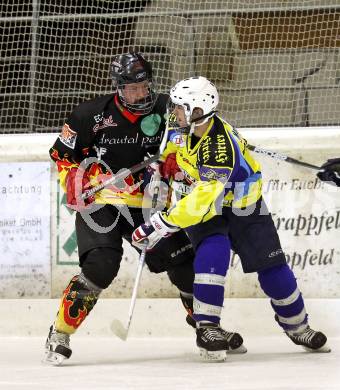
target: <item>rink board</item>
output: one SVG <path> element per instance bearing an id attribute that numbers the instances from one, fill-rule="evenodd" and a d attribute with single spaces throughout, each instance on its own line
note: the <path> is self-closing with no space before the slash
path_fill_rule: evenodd
<path id="1" fill-rule="evenodd" d="M 146 299 L 142 298 L 137 300 L 129 335 L 131 337 L 193 337 L 193 330 L 185 321 L 185 312 L 179 299 Z M 58 308 L 59 300 L 55 299 L 1 299 L 0 304 L 0 336 L 45 336 L 50 325 L 54 319 Z M 253 337 L 280 336 L 282 331 L 273 319 L 273 312 L 269 300 L 260 298 L 252 299 L 242 299 L 226 298 L 222 314 L 222 325 L 229 330 L 236 330 L 246 337 Z M 129 299 L 100 299 L 91 313 L 76 333 L 75 337 L 81 337 L 87 335 L 93 337 L 109 337 L 116 338 L 110 330 L 110 325 L 113 319 L 118 319 L 125 324 L 128 316 Z M 306 299 L 306 309 L 309 315 L 310 323 L 312 327 L 323 330 L 330 337 L 340 337 L 340 328 L 339 324 L 340 312 L 340 299 Z"/>

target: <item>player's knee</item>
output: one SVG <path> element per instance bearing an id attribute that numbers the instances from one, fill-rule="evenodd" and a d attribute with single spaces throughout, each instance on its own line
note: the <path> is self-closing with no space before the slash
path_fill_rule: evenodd
<path id="1" fill-rule="evenodd" d="M 82 271 L 85 276 L 93 283 L 97 286 L 103 289 L 107 288 L 115 278 L 118 272 L 120 266 L 120 262 L 122 257 L 121 253 L 117 250 L 113 248 L 107 247 L 99 247 L 91 250 L 85 254 L 82 263 Z"/>
<path id="2" fill-rule="evenodd" d="M 183 292 L 193 294 L 194 273 L 193 264 L 191 261 L 185 263 L 179 264 L 168 270 L 167 273 L 170 280 L 179 290 Z"/>
<path id="3" fill-rule="evenodd" d="M 214 270 L 213 274 L 219 275 L 226 276 L 227 271 L 229 266 L 230 258 L 230 242 L 228 237 L 224 235 L 220 234 L 215 234 L 205 238 L 200 244 L 197 249 L 194 264 L 194 270 L 196 274 L 206 273 L 208 274 L 213 272 L 210 270 Z"/>
<path id="4" fill-rule="evenodd" d="M 297 287 L 296 280 L 294 274 L 290 268 L 287 264 L 283 265 L 280 265 L 269 268 L 262 271 L 258 272 L 258 279 L 261 287 L 266 294 L 270 297 L 279 299 L 288 294 L 292 293 Z"/>

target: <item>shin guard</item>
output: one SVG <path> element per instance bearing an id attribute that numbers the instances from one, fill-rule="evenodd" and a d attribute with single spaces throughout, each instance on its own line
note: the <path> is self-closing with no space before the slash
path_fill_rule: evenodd
<path id="1" fill-rule="evenodd" d="M 220 234 L 216 234 L 208 237 L 203 240 L 197 249 L 194 265 L 195 272 L 194 289 L 194 299 L 193 303 L 194 313 L 194 318 L 196 322 L 206 321 L 219 324 L 224 298 L 224 288 L 225 278 L 229 264 L 230 256 L 230 243 L 228 237 Z"/>
<path id="2" fill-rule="evenodd" d="M 274 311 L 276 320 L 286 333 L 293 334 L 302 332 L 308 327 L 308 316 L 306 312 L 302 295 L 297 285 L 295 277 L 288 265 L 281 265 L 259 272 L 258 276 L 260 284 L 263 290 L 271 299 L 271 304 Z"/>
<path id="3" fill-rule="evenodd" d="M 102 290 L 90 282 L 82 273 L 73 277 L 64 292 L 55 323 L 55 327 L 58 332 L 69 334 L 73 334 L 78 328 L 90 312 L 98 300 L 99 295 Z"/>

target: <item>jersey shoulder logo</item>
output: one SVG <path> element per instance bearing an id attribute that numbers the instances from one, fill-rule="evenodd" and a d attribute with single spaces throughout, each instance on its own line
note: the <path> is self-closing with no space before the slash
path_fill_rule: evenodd
<path id="1" fill-rule="evenodd" d="M 71 129 L 69 125 L 65 123 L 59 136 L 60 141 L 66 146 L 72 149 L 76 148 L 75 147 L 76 142 L 77 134 L 74 130 Z"/>
<path id="2" fill-rule="evenodd" d="M 171 142 L 177 146 L 182 147 L 186 146 L 185 145 L 185 140 L 182 134 L 175 131 L 169 131 L 170 135 L 169 136 L 170 143 Z"/>

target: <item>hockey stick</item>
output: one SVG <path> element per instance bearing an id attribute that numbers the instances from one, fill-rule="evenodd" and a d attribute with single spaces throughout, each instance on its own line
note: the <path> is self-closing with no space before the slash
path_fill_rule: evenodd
<path id="1" fill-rule="evenodd" d="M 124 169 L 123 170 L 106 181 L 86 191 L 82 194 L 82 199 L 84 200 L 94 195 L 95 194 L 108 186 L 118 182 L 121 180 L 125 179 L 127 177 L 131 174 L 138 172 L 146 167 L 152 163 L 157 161 L 158 160 L 160 156 L 160 152 L 158 152 L 153 156 L 140 163 L 134 165 L 130 168 Z"/>
<path id="2" fill-rule="evenodd" d="M 259 147 L 248 144 L 247 143 L 247 148 L 252 151 L 256 153 L 262 154 L 275 159 L 287 162 L 293 164 L 303 166 L 310 169 L 316 170 L 320 170 L 322 168 L 321 167 L 305 162 L 301 161 L 285 155 L 272 151 L 260 148 Z"/>
<path id="3" fill-rule="evenodd" d="M 136 300 L 139 285 L 145 261 L 146 253 L 148 242 L 146 242 L 139 259 L 137 271 L 131 300 L 129 310 L 127 324 L 125 327 L 120 320 L 114 319 L 111 324 L 111 329 L 114 334 L 118 337 L 124 341 L 126 341 L 128 334 L 132 318 Z"/>
<path id="4" fill-rule="evenodd" d="M 135 280 L 133 290 L 132 296 L 129 309 L 128 318 L 126 326 L 123 325 L 122 322 L 117 319 L 114 319 L 111 324 L 111 329 L 114 334 L 122 340 L 126 341 L 128 334 L 133 314 L 139 286 L 143 268 L 145 263 L 146 251 L 147 251 L 148 241 L 144 240 L 146 241 L 138 261 L 138 266 Z M 156 209 L 159 191 L 160 190 L 159 185 L 155 186 L 154 193 L 152 199 L 152 207 L 150 213 L 151 216 L 154 213 Z"/>
<path id="5" fill-rule="evenodd" d="M 146 252 L 147 250 L 148 242 L 149 241 L 145 240 L 145 244 L 139 258 L 137 271 L 132 294 L 129 310 L 127 323 L 125 327 L 122 322 L 117 319 L 114 319 L 111 324 L 111 331 L 118 337 L 122 340 L 126 341 L 131 323 L 138 291 L 139 286 L 143 268 L 145 263 Z M 160 186 L 159 184 L 154 187 L 154 192 L 153 192 L 151 209 L 150 214 L 151 215 L 156 211 L 158 196 L 160 190 Z M 160 147 L 158 154 L 160 156 L 163 152 L 166 146 L 168 134 L 168 119 L 167 121 L 165 131 Z M 158 172 L 156 175 L 159 176 Z"/>
<path id="6" fill-rule="evenodd" d="M 126 341 L 128 334 L 132 318 L 136 300 L 142 272 L 145 262 L 146 253 L 148 244 L 148 240 L 144 240 L 146 241 L 140 256 L 139 259 L 137 271 L 129 310 L 127 324 L 125 328 L 121 321 L 114 319 L 111 324 L 111 329 L 114 334 L 118 337 L 124 341 Z M 157 205 L 158 196 L 160 189 L 159 183 L 155 188 L 152 199 L 152 207 L 150 213 L 151 216 L 155 212 Z"/>

